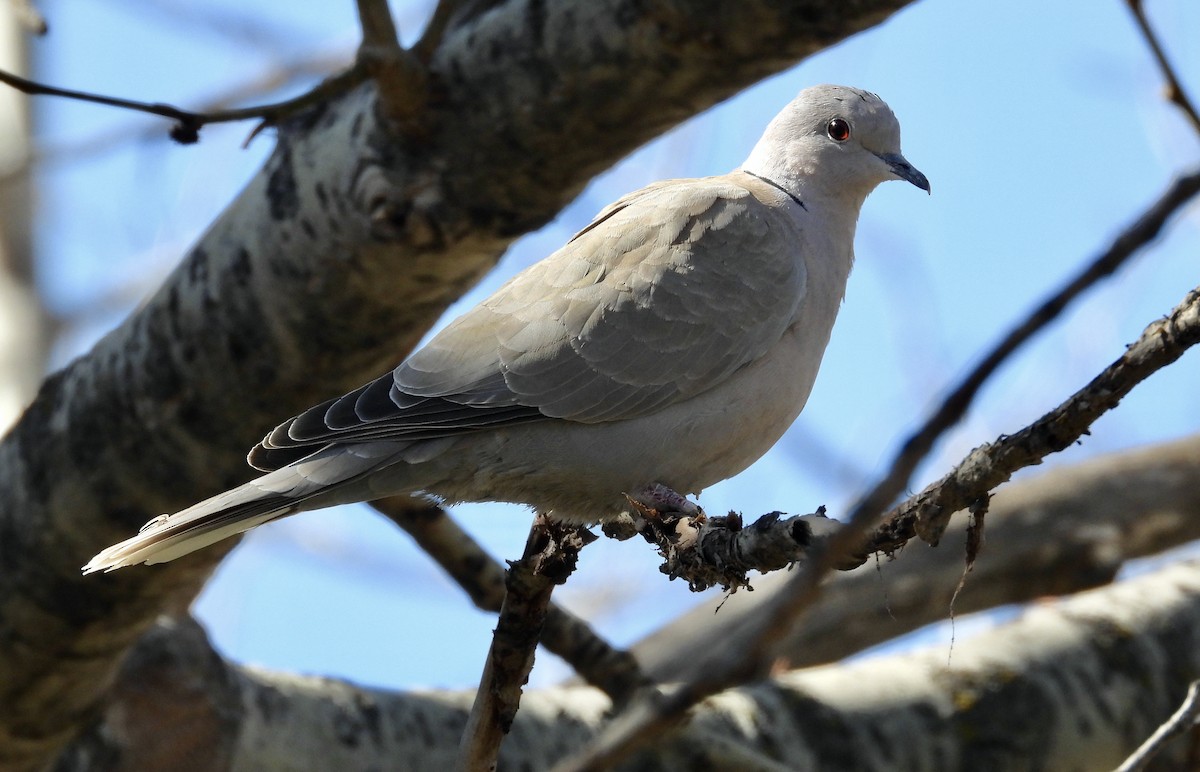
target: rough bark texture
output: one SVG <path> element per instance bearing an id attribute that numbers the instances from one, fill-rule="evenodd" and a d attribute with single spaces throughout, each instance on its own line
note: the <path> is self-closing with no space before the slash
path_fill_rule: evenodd
<path id="1" fill-rule="evenodd" d="M 954 612 L 960 614 L 1108 584 L 1126 560 L 1155 553 L 1200 538 L 1200 435 L 1174 442 L 1099 458 L 1008 485 L 994 494 L 988 515 L 984 549 L 954 603 Z M 832 662 L 927 624 L 949 618 L 952 597 L 964 570 L 964 553 L 959 538 L 947 537 L 936 550 L 919 543 L 909 546 L 893 561 L 871 562 L 853 572 L 834 576 L 814 608 L 776 650 L 780 658 L 796 668 Z M 648 675 L 658 680 L 681 680 L 710 668 L 723 651 L 743 649 L 752 620 L 786 581 L 786 576 L 776 575 L 755 580 L 755 592 L 709 600 L 632 648 Z M 710 644 L 722 640 L 720 650 Z"/>
<path id="2" fill-rule="evenodd" d="M 38 768 L 90 717 L 123 652 L 163 610 L 179 610 L 195 595 L 223 551 L 216 548 L 162 568 L 82 578 L 77 571 L 86 558 L 147 520 L 247 478 L 242 455 L 273 423 L 324 397 L 353 387 L 398 361 L 450 302 L 491 267 L 513 238 L 549 220 L 592 175 L 659 132 L 753 82 L 886 17 L 905 0 L 830 2 L 580 0 L 556 3 L 515 0 L 501 4 L 446 37 L 430 61 L 434 92 L 420 140 L 401 137 L 378 119 L 373 88 L 363 87 L 284 122 L 273 156 L 148 303 L 86 355 L 49 379 L 0 452 L 0 768 Z"/>
<path id="3" fill-rule="evenodd" d="M 1176 708 L 1190 681 L 1200 675 L 1200 566 L 1189 563 L 1033 610 L 1016 622 L 953 647 L 785 674 L 702 702 L 686 729 L 660 737 L 653 748 L 620 769 L 881 770 L 1055 770 L 1111 769 Z M 113 694 L 125 700 L 139 691 L 125 679 L 155 685 L 160 702 L 172 706 L 170 720 L 147 722 L 140 735 L 126 708 L 110 707 L 108 727 L 96 726 L 60 769 L 366 769 L 440 772 L 452 766 L 472 694 L 394 694 L 356 688 L 344 682 L 224 666 L 205 652 L 203 633 L 195 624 L 163 624 L 138 645 Z M 528 692 L 499 761 L 503 769 L 546 769 L 588 740 L 606 720 L 609 701 L 597 691 L 583 686 Z"/>

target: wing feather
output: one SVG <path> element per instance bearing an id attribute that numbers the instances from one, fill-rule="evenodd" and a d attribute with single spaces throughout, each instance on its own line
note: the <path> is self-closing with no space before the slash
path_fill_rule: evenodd
<path id="1" fill-rule="evenodd" d="M 547 418 L 593 423 L 637 418 L 712 388 L 775 345 L 795 316 L 807 282 L 797 227 L 778 205 L 777 195 L 720 178 L 660 182 L 611 204 L 555 254 L 517 275 L 484 302 L 450 324 L 391 373 L 339 399 L 318 406 L 275 429 L 251 454 L 251 462 L 273 468 L 281 461 L 332 443 L 373 439 L 427 439 Z"/>

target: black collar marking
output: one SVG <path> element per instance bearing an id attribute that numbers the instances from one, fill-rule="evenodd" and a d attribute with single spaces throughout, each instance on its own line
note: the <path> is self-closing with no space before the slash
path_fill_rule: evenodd
<path id="1" fill-rule="evenodd" d="M 770 179 L 744 169 L 743 172 L 770 185 L 783 192 L 803 209 L 807 212 L 807 208 L 804 204 L 803 201 L 778 183 Z"/>

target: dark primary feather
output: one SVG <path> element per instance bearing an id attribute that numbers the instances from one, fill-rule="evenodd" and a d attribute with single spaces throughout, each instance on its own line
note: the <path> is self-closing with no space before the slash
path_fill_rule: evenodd
<path id="1" fill-rule="evenodd" d="M 452 436 L 502 424 L 513 425 L 546 418 L 534 408 L 516 405 L 496 407 L 463 405 L 442 398 L 414 397 L 395 389 L 393 373 L 389 373 L 346 395 L 315 406 L 278 426 L 250 451 L 248 463 L 261 471 L 273 471 L 310 455 L 331 444 L 386 439 L 414 441 Z"/>

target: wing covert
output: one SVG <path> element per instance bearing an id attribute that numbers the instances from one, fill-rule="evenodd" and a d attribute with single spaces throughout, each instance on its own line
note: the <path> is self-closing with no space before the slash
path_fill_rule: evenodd
<path id="1" fill-rule="evenodd" d="M 420 440 L 551 418 L 591 423 L 637 418 L 706 391 L 763 354 L 782 337 L 804 296 L 806 278 L 798 228 L 778 206 L 778 195 L 716 178 L 661 182 L 633 193 L 605 209 L 559 251 L 515 276 L 488 299 L 450 324 L 392 372 L 351 393 L 319 405 L 277 427 L 250 454 L 251 465 L 268 471 L 333 443 L 379 439 Z"/>

